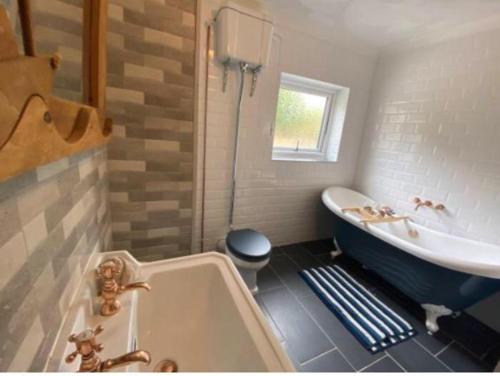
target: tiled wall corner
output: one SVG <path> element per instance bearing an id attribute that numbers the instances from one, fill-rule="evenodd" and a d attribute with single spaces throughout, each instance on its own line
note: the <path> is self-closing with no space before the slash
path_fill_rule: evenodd
<path id="1" fill-rule="evenodd" d="M 106 149 L 93 150 L 46 165 L 0 184 L 0 256 L 2 260 L 0 266 L 0 371 L 42 371 L 69 302 L 69 297 L 74 290 L 91 255 L 109 249 L 111 238 L 111 231 L 107 195 L 107 185 Z"/>
<path id="2" fill-rule="evenodd" d="M 195 30 L 194 20 L 196 9 L 196 0 L 171 0 L 167 1 L 141 0 L 127 1 L 109 0 L 108 49 L 108 78 L 107 101 L 108 114 L 114 121 L 114 138 L 109 148 L 110 190 L 114 250 L 127 249 L 140 260 L 153 260 L 189 254 L 191 248 L 193 160 L 193 145 Z"/>
<path id="3" fill-rule="evenodd" d="M 484 32 L 431 46 L 385 56 L 379 61 L 364 139 L 363 153 L 360 159 L 356 182 L 357 189 L 403 213 L 411 213 L 412 218 L 431 228 L 457 235 L 500 244 L 498 225 L 500 218 L 500 102 L 500 29 L 492 31 Z M 423 208 L 416 213 L 410 199 L 414 196 L 418 196 L 445 204 L 449 211 L 443 213 Z"/>

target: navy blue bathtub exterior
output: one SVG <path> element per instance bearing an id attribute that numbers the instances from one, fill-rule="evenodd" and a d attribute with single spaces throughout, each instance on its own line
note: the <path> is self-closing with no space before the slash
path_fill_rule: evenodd
<path id="1" fill-rule="evenodd" d="M 442 305 L 455 312 L 461 311 L 469 307 L 500 290 L 500 280 L 472 275 L 448 269 L 420 259 L 383 241 L 337 216 L 336 215 L 335 232 L 335 238 L 341 251 L 362 264 L 383 278 L 413 300 L 421 304 Z"/>

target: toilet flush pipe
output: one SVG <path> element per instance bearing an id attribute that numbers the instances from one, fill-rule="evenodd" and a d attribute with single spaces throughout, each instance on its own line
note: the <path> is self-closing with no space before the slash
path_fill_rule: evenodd
<path id="1" fill-rule="evenodd" d="M 210 49 L 211 37 L 214 21 L 208 24 L 207 30 L 206 47 L 205 83 L 204 114 L 204 138 L 203 156 L 202 195 L 201 199 L 202 205 L 201 211 L 200 246 L 201 253 L 205 252 L 205 239 L 206 187 L 206 172 L 207 150 L 208 109 L 209 79 Z M 240 62 L 241 81 L 238 96 L 234 154 L 233 155 L 233 162 L 231 192 L 229 219 L 229 229 L 232 230 L 234 223 L 234 215 L 236 184 L 236 179 L 239 149 L 239 137 L 241 110 L 245 80 L 245 74 L 249 68 L 248 63 Z M 218 243 L 217 248 L 221 248 L 222 244 L 218 244 L 226 242 L 222 238 Z"/>
<path id="2" fill-rule="evenodd" d="M 230 205 L 229 222 L 229 226 L 230 230 L 233 230 L 234 220 L 235 195 L 236 191 L 237 177 L 238 157 L 239 151 L 239 139 L 240 123 L 242 102 L 245 82 L 245 74 L 248 69 L 248 64 L 244 62 L 240 62 L 240 71 L 241 75 L 240 86 L 238 96 L 236 126 L 234 146 L 233 163 L 232 175 L 231 196 Z"/>

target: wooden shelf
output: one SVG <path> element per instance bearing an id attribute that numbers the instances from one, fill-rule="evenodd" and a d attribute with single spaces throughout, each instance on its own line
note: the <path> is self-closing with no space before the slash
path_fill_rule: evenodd
<path id="1" fill-rule="evenodd" d="M 33 46 L 28 48 L 30 57 L 19 55 L 13 32 L 4 8 L 0 6 L 0 182 L 39 166 L 88 149 L 97 147 L 110 141 L 112 128 L 110 120 L 104 118 L 105 88 L 105 60 L 106 1 L 95 2 L 86 0 L 84 9 L 85 17 L 83 62 L 84 66 L 84 83 L 86 104 L 68 101 L 52 95 L 54 76 L 59 64 L 61 57 L 57 55 L 46 57 L 30 56 L 35 54 Z M 21 0 L 25 7 L 20 7 L 23 29 L 23 34 L 31 33 L 29 14 L 29 0 Z M 25 41 L 33 41 L 33 35 L 23 35 Z"/>

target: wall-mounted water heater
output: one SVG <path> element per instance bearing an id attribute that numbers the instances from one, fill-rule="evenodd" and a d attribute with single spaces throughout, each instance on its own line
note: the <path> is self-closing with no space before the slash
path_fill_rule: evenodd
<path id="1" fill-rule="evenodd" d="M 216 17 L 216 57 L 222 63 L 236 64 L 240 62 L 247 63 L 251 68 L 262 67 L 268 65 L 271 48 L 273 29 L 273 23 L 268 17 L 261 13 L 230 3 L 221 8 Z"/>

